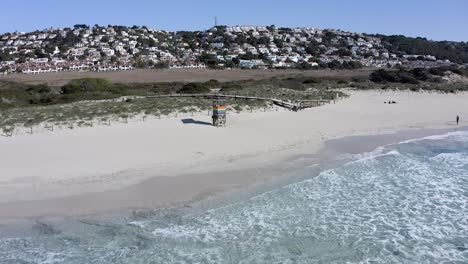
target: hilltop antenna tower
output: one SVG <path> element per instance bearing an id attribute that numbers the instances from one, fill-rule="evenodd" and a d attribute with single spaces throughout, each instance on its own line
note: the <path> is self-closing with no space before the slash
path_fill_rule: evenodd
<path id="1" fill-rule="evenodd" d="M 215 27 L 219 26 L 218 25 L 217 16 L 214 17 Z"/>

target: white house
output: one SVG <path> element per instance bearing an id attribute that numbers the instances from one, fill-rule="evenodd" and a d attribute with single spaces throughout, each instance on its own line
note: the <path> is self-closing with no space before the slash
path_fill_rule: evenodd
<path id="1" fill-rule="evenodd" d="M 222 49 L 224 47 L 224 43 L 220 42 L 216 42 L 214 43 L 210 43 L 210 46 L 213 48 L 218 49 Z"/>

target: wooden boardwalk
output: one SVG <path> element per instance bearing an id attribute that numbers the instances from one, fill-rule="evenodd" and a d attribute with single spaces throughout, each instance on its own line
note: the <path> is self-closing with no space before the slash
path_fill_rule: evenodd
<path id="1" fill-rule="evenodd" d="M 270 101 L 275 105 L 295 111 L 301 110 L 302 109 L 311 107 L 318 106 L 324 103 L 330 103 L 332 100 L 324 100 L 320 99 L 316 100 L 307 100 L 295 102 L 291 102 L 278 99 L 274 98 L 258 97 L 252 96 L 230 95 L 209 93 L 203 94 L 173 94 L 159 95 L 155 95 L 145 96 L 149 99 L 176 98 L 185 98 L 189 97 L 193 98 L 216 99 L 232 99 L 255 100 Z"/>

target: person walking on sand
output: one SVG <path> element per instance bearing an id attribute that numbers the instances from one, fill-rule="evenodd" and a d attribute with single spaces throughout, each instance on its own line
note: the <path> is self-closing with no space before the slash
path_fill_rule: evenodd
<path id="1" fill-rule="evenodd" d="M 457 127 L 459 124 L 459 119 L 460 119 L 458 115 L 457 115 L 456 119 Z"/>

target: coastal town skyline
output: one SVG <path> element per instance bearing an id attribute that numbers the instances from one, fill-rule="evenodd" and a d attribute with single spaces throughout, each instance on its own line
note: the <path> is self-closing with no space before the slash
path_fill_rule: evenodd
<path id="1" fill-rule="evenodd" d="M 57 1 L 24 1 L 20 3 L 8 0 L 3 3 L 4 10 L 12 10 L 0 16 L 0 34 L 11 32 L 28 32 L 50 28 L 62 28 L 75 24 L 102 25 L 146 26 L 151 28 L 169 31 L 191 31 L 204 30 L 214 26 L 216 16 L 219 25 L 238 26 L 259 26 L 274 25 L 286 27 L 311 27 L 325 29 L 336 29 L 354 32 L 373 34 L 396 35 L 403 35 L 411 37 L 422 37 L 432 40 L 467 41 L 467 35 L 462 27 L 468 23 L 468 17 L 462 12 L 468 8 L 468 3 L 457 0 L 452 0 L 441 3 L 437 1 L 393 1 L 387 4 L 383 3 L 376 4 L 371 1 L 354 1 L 350 3 L 338 0 L 323 2 L 306 2 L 297 0 L 289 1 L 286 10 L 283 4 L 270 1 L 258 1 L 252 2 L 242 1 L 234 3 L 224 3 L 213 1 L 206 1 L 202 4 L 188 1 L 168 2 L 134 1 L 130 4 L 119 1 L 102 1 L 96 2 L 85 0 L 71 9 L 62 5 Z M 18 13 L 25 13 L 25 18 L 15 23 L 10 23 Z M 443 15 L 445 19 L 436 19 Z M 50 12 L 50 16 L 43 15 Z"/>

